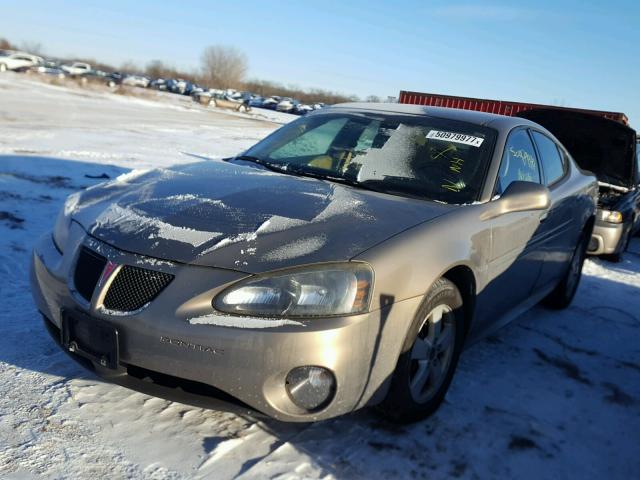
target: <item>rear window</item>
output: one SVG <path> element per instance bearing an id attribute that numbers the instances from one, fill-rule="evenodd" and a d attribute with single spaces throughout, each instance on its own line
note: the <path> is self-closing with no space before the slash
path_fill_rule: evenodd
<path id="1" fill-rule="evenodd" d="M 545 177 L 545 185 L 551 185 L 560 179 L 565 174 L 565 164 L 563 156 L 561 155 L 555 142 L 545 135 L 536 131 L 532 131 L 532 135 L 540 154 L 540 162 L 541 162 Z"/>

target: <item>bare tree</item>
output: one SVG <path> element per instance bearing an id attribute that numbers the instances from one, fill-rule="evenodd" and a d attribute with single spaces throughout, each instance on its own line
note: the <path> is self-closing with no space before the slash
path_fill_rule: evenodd
<path id="1" fill-rule="evenodd" d="M 122 63 L 120 67 L 120 71 L 124 73 L 130 74 L 134 74 L 138 73 L 138 65 L 132 61 L 129 60 Z"/>
<path id="2" fill-rule="evenodd" d="M 370 95 L 366 97 L 366 102 L 375 103 L 380 103 L 381 101 L 380 97 L 376 95 Z"/>
<path id="3" fill-rule="evenodd" d="M 14 49 L 14 47 L 8 40 L 4 38 L 0 38 L 0 49 L 5 50 L 10 50 Z"/>
<path id="4" fill-rule="evenodd" d="M 239 87 L 243 81 L 247 71 L 248 63 L 246 55 L 235 47 L 217 45 L 207 47 L 202 54 L 202 64 L 203 76 L 208 85 L 212 87 L 222 88 Z"/>
<path id="5" fill-rule="evenodd" d="M 43 48 L 41 43 L 37 42 L 25 41 L 20 44 L 20 49 L 26 52 L 36 55 L 43 55 Z"/>
<path id="6" fill-rule="evenodd" d="M 253 79 L 244 82 L 244 88 L 262 96 L 279 95 L 294 98 L 308 104 L 312 104 L 320 102 L 330 104 L 341 103 L 351 101 L 357 101 L 357 97 L 329 91 L 317 88 L 308 89 L 304 89 L 297 87 L 286 86 L 270 81 Z"/>
<path id="7" fill-rule="evenodd" d="M 145 72 L 149 77 L 154 78 L 164 78 L 169 70 L 169 68 L 160 60 L 155 59 L 148 63 L 146 67 Z"/>

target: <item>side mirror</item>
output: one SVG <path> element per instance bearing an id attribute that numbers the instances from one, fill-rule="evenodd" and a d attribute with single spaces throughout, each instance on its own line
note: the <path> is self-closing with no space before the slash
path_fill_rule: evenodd
<path id="1" fill-rule="evenodd" d="M 528 211 L 547 210 L 550 206 L 550 194 L 549 189 L 545 186 L 537 183 L 522 181 L 515 181 L 510 184 L 500 198 L 490 203 L 491 207 L 481 216 L 484 220 L 497 217 L 508 213 L 517 212 Z"/>

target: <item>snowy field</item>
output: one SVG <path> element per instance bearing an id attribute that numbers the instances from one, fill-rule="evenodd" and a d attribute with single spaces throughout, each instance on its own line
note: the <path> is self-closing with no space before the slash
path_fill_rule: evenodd
<path id="1" fill-rule="evenodd" d="M 597 260 L 586 261 L 584 278 L 572 307 L 562 313 L 536 308 L 499 332 L 465 351 L 445 403 L 433 418 L 411 426 L 392 426 L 367 411 L 312 425 L 287 424 L 207 410 L 148 396 L 103 382 L 74 363 L 49 339 L 31 299 L 28 283 L 28 261 L 33 241 L 51 227 L 64 198 L 72 192 L 133 169 L 215 159 L 241 151 L 288 120 L 289 116 L 227 113 L 194 105 L 186 98 L 157 95 L 147 98 L 47 85 L 23 75 L 0 75 L 0 298 L 0 468 L 0 478 L 324 478 L 375 479 L 402 478 L 637 479 L 640 471 L 640 239 L 634 239 L 625 261 L 617 265 Z"/>

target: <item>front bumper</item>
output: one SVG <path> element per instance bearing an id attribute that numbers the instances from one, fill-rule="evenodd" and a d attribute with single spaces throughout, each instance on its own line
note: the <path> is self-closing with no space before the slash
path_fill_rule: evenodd
<path id="1" fill-rule="evenodd" d="M 595 223 L 588 249 L 588 253 L 592 255 L 601 255 L 618 253 L 624 249 L 624 235 L 629 227 L 626 223 L 614 224 L 598 219 Z"/>
<path id="2" fill-rule="evenodd" d="M 230 284 L 247 275 L 241 272 L 166 262 L 120 251 L 89 236 L 74 222 L 64 256 L 55 248 L 50 235 L 42 236 L 34 249 L 31 271 L 31 287 L 37 307 L 51 324 L 53 335 L 61 326 L 61 309 L 78 310 L 111 323 L 119 330 L 120 366 L 115 370 L 106 369 L 97 364 L 89 365 L 101 376 L 116 383 L 163 397 L 169 397 L 163 389 L 149 391 L 144 372 L 167 376 L 212 387 L 244 405 L 280 420 L 306 422 L 334 417 L 380 401 L 385 395 L 404 340 L 404 335 L 422 299 L 415 298 L 385 306 L 366 314 L 341 318 L 313 319 L 302 324 L 257 329 L 190 324 L 187 319 L 211 313 L 211 299 Z M 175 275 L 173 282 L 145 308 L 132 315 L 115 315 L 99 308 L 99 299 L 105 296 L 98 285 L 91 302 L 84 302 L 74 291 L 72 273 L 76 256 L 83 244 L 115 262 L 164 271 Z M 285 378 L 292 368 L 307 365 L 325 367 L 333 372 L 337 384 L 334 399 L 320 411 L 309 412 L 296 406 L 286 392 Z M 194 403 L 193 399 L 180 394 L 178 400 Z M 218 402 L 210 404 L 217 408 Z"/>

